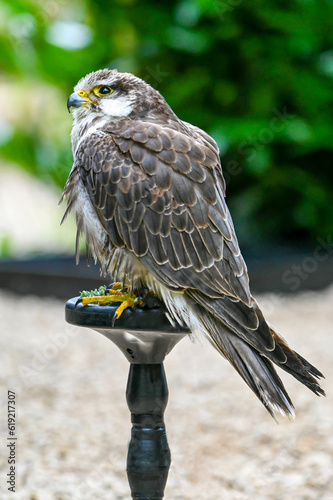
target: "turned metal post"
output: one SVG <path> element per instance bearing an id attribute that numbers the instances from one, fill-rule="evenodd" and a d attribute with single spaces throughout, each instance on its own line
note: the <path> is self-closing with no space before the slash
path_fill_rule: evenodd
<path id="1" fill-rule="evenodd" d="M 188 334 L 189 330 L 178 325 L 171 325 L 162 306 L 149 309 L 134 308 L 125 310 L 112 328 L 112 319 L 117 307 L 112 305 L 105 306 L 76 304 L 77 298 L 69 300 L 66 304 L 66 321 L 71 324 L 92 328 L 111 340 L 119 347 L 130 363 L 130 367 L 126 392 L 127 403 L 131 414 L 132 427 L 127 459 L 127 474 L 133 500 L 159 500 L 163 498 L 171 460 L 164 421 L 164 413 L 168 400 L 168 389 L 163 364 L 164 358 L 183 337 Z"/>

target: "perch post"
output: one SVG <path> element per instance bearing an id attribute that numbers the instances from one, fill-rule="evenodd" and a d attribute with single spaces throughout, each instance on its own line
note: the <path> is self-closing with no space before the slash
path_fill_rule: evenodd
<path id="1" fill-rule="evenodd" d="M 102 306 L 91 304 L 87 307 L 80 304 L 76 305 L 77 298 L 72 298 L 66 304 L 66 321 L 71 324 L 91 328 L 102 334 L 117 345 L 130 363 L 130 367 L 126 393 L 127 404 L 131 413 L 132 430 L 127 459 L 127 474 L 133 500 L 159 500 L 163 498 L 166 483 L 171 460 L 164 421 L 164 413 L 168 399 L 168 389 L 163 364 L 164 358 L 181 339 L 189 333 L 189 329 L 171 325 L 162 307 L 146 309 L 136 307 L 132 309 L 126 309 L 112 328 L 112 319 L 118 306 L 112 305 Z"/>

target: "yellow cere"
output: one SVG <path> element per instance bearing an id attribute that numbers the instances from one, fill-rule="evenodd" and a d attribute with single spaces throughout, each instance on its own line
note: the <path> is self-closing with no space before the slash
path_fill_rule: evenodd
<path id="1" fill-rule="evenodd" d="M 87 102 L 93 103 L 97 104 L 89 97 L 89 92 L 88 92 L 84 90 L 80 90 L 76 92 L 80 97 L 84 98 Z M 86 103 L 82 103 L 81 106 L 83 107 L 87 107 L 87 105 Z"/>
<path id="2" fill-rule="evenodd" d="M 89 100 L 89 93 L 87 91 L 83 90 L 80 90 L 76 92 L 80 97 L 84 98 Z"/>

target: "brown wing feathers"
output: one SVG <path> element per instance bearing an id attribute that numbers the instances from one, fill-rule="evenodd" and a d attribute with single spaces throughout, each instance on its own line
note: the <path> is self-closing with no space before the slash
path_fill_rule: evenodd
<path id="1" fill-rule="evenodd" d="M 192 268 L 194 272 L 201 272 L 211 266 L 222 257 L 224 239 L 230 240 L 233 230 L 230 216 L 222 202 L 220 215 L 214 213 L 219 210 L 214 205 L 217 199 L 216 180 L 213 173 L 209 171 L 220 160 L 205 146 L 199 146 L 182 134 L 171 129 L 164 129 L 154 125 L 131 122 L 129 126 L 124 126 L 100 136 L 94 135 L 83 144 L 77 154 L 77 163 L 82 165 L 81 175 L 90 193 L 99 216 L 112 230 L 111 240 L 114 244 L 120 237 L 135 254 L 141 257 L 151 248 L 150 255 L 159 265 L 167 260 L 170 254 L 170 266 L 176 270 L 181 267 Z M 219 285 L 220 276 L 216 276 L 215 293 L 220 293 Z M 118 234 L 116 238 L 114 224 L 109 223 L 114 218 Z M 173 228 L 182 233 L 180 239 Z M 214 224 L 214 220 L 219 220 L 219 228 Z"/>
<path id="2" fill-rule="evenodd" d="M 212 341 L 227 358 L 238 357 L 233 364 L 253 390 L 253 381 L 245 368 L 246 360 L 240 358 L 248 355 L 248 362 L 253 367 L 256 359 L 258 370 L 269 375 L 270 380 L 280 381 L 268 361 L 260 361 L 260 354 L 270 359 L 292 374 L 316 393 L 323 393 L 313 376 L 322 376 L 318 371 L 286 346 L 280 338 L 267 325 L 260 310 L 251 297 L 245 263 L 241 256 L 230 215 L 224 200 L 224 188 L 220 180 L 221 175 L 218 152 L 203 135 L 203 142 L 196 141 L 176 130 L 145 122 L 123 121 L 104 129 L 102 134 L 89 136 L 81 145 L 76 156 L 76 165 L 100 220 L 114 246 L 126 247 L 136 255 L 154 276 L 166 286 L 178 290 L 183 290 L 190 301 L 199 305 L 211 319 L 202 317 L 203 324 L 209 322 L 216 335 Z M 219 326 L 231 335 L 229 341 L 217 341 Z M 279 405 L 288 412 L 289 398 L 282 390 Z M 256 394 L 263 400 L 262 395 L 257 387 Z M 244 343 L 250 347 L 241 348 L 239 342 Z M 235 335 L 240 341 L 232 341 Z"/>
<path id="3" fill-rule="evenodd" d="M 198 288 L 210 296 L 218 296 L 225 293 L 250 303 L 250 295 L 245 264 L 240 254 L 232 222 L 214 168 L 219 168 L 219 158 L 216 152 L 207 146 L 198 144 L 178 131 L 147 123 L 130 121 L 106 130 L 103 134 L 90 136 L 80 147 L 75 158 L 83 181 L 87 188 L 98 216 L 106 230 L 113 245 L 120 247 L 125 245 L 139 257 L 145 257 L 149 267 L 154 267 L 154 275 L 161 276 L 167 274 L 181 288 L 188 286 Z M 160 265 L 166 265 L 165 271 L 161 273 Z M 180 269 L 187 269 L 186 273 L 181 273 Z"/>

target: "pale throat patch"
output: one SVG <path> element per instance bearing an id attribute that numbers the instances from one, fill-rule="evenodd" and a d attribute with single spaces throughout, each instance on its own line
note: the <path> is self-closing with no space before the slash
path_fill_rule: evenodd
<path id="1" fill-rule="evenodd" d="M 133 105 L 132 101 L 127 98 L 123 96 L 113 98 L 111 94 L 110 98 L 102 100 L 100 103 L 100 107 L 103 112 L 107 115 L 113 117 L 123 117 L 127 116 L 131 113 L 133 109 Z"/>

